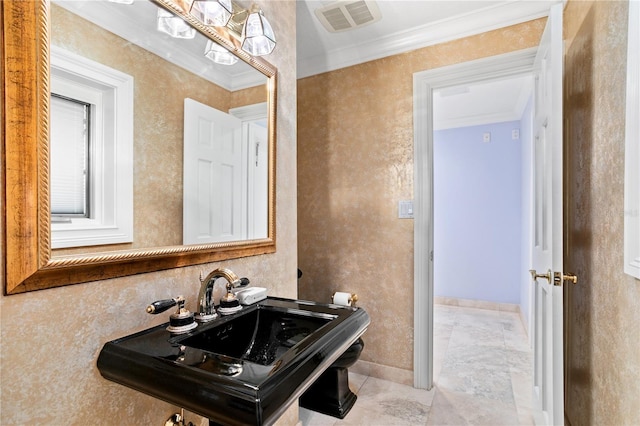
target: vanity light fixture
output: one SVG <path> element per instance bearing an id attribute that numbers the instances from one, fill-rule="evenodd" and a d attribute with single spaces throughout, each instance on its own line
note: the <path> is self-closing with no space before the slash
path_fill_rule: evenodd
<path id="1" fill-rule="evenodd" d="M 225 27 L 232 36 L 239 40 L 241 49 L 252 56 L 261 56 L 269 54 L 275 49 L 276 41 L 273 29 L 260 8 L 255 3 L 249 10 L 241 7 L 229 0 L 194 0 L 190 8 L 189 13 L 205 25 Z"/>
<path id="2" fill-rule="evenodd" d="M 168 34 L 174 38 L 191 39 L 195 38 L 196 30 L 187 23 L 181 18 L 166 10 L 158 8 L 157 19 L 157 29 Z"/>
<path id="3" fill-rule="evenodd" d="M 206 45 L 205 52 L 205 57 L 219 64 L 226 65 L 231 65 L 235 64 L 239 59 L 225 48 L 212 40 L 208 40 Z"/>
<path id="4" fill-rule="evenodd" d="M 241 38 L 241 46 L 242 50 L 254 56 L 261 56 L 269 54 L 273 51 L 276 45 L 275 35 L 270 24 L 259 7 L 254 3 L 244 25 Z"/>
<path id="5" fill-rule="evenodd" d="M 198 18 L 204 25 L 213 26 L 218 26 L 223 27 L 227 25 L 233 13 L 233 6 L 230 0 L 194 0 L 190 9 L 190 14 Z"/>

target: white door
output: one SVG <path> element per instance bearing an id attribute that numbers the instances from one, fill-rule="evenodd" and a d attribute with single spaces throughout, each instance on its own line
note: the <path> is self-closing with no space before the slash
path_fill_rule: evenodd
<path id="1" fill-rule="evenodd" d="M 533 290 L 533 324 L 534 360 L 533 383 L 534 415 L 536 424 L 551 424 L 560 425 L 564 423 L 563 325 L 563 213 L 562 209 L 563 191 L 562 174 L 563 170 L 562 91 L 563 62 L 562 21 L 562 3 L 551 7 L 549 18 L 537 54 L 535 64 L 535 99 L 533 180 L 534 184 L 533 215 L 534 220 L 532 280 Z"/>
<path id="2" fill-rule="evenodd" d="M 243 127 L 247 130 L 243 133 L 248 136 L 248 154 L 249 158 L 247 170 L 248 182 L 248 189 L 247 214 L 248 218 L 247 231 L 249 239 L 257 239 L 266 238 L 268 233 L 268 135 L 266 125 L 261 125 L 254 122 L 247 122 Z"/>
<path id="3" fill-rule="evenodd" d="M 191 99 L 185 99 L 184 122 L 183 205 L 183 244 L 200 244 L 241 240 L 246 238 L 246 222 L 244 200 L 246 196 L 246 181 L 243 170 L 246 159 L 242 147 L 242 124 L 239 119 Z"/>

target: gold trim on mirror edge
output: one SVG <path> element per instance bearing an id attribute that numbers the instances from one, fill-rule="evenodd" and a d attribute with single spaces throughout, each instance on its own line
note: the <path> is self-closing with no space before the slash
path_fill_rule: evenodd
<path id="1" fill-rule="evenodd" d="M 276 117 L 277 69 L 261 58 L 254 58 L 239 50 L 230 36 L 193 24 L 198 30 L 231 50 L 236 55 L 268 77 L 269 177 L 268 235 L 266 239 L 214 244 L 160 247 L 145 249 L 51 257 L 49 206 L 49 41 L 50 34 L 49 5 L 47 0 L 30 1 L 4 0 L 0 3 L 2 31 L 2 89 L 3 191 L 3 241 L 5 285 L 5 295 L 119 277 L 204 263 L 276 252 L 275 207 L 276 132 Z M 153 1 L 173 11 L 179 11 L 178 6 L 170 1 Z"/>

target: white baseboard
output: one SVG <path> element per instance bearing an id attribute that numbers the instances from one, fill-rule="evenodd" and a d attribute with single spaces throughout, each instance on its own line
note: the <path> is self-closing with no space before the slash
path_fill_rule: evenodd
<path id="1" fill-rule="evenodd" d="M 437 304 L 482 309 L 509 312 L 513 312 L 520 313 L 520 306 L 517 304 L 503 303 L 468 299 L 434 296 L 434 303 Z"/>
<path id="2" fill-rule="evenodd" d="M 390 381 L 404 385 L 413 386 L 413 371 L 374 363 L 362 360 L 358 360 L 354 365 L 349 368 L 349 371 L 355 373 Z"/>

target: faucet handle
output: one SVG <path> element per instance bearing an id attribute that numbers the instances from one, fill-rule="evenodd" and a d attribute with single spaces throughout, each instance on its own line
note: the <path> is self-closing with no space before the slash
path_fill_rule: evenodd
<path id="1" fill-rule="evenodd" d="M 169 325 L 166 329 L 173 334 L 180 334 L 185 333 L 197 327 L 197 325 L 194 320 L 194 314 L 185 309 L 185 300 L 183 296 L 177 296 L 176 298 L 159 300 L 154 302 L 147 306 L 146 312 L 152 314 L 157 314 L 165 311 L 174 306 L 178 307 L 177 311 L 171 314 L 170 317 Z"/>
<path id="2" fill-rule="evenodd" d="M 185 300 L 183 296 L 177 296 L 176 298 L 170 299 L 165 299 L 156 301 L 147 306 L 146 312 L 150 314 L 158 314 L 163 312 L 174 306 L 179 305 L 179 307 L 184 306 Z"/>

